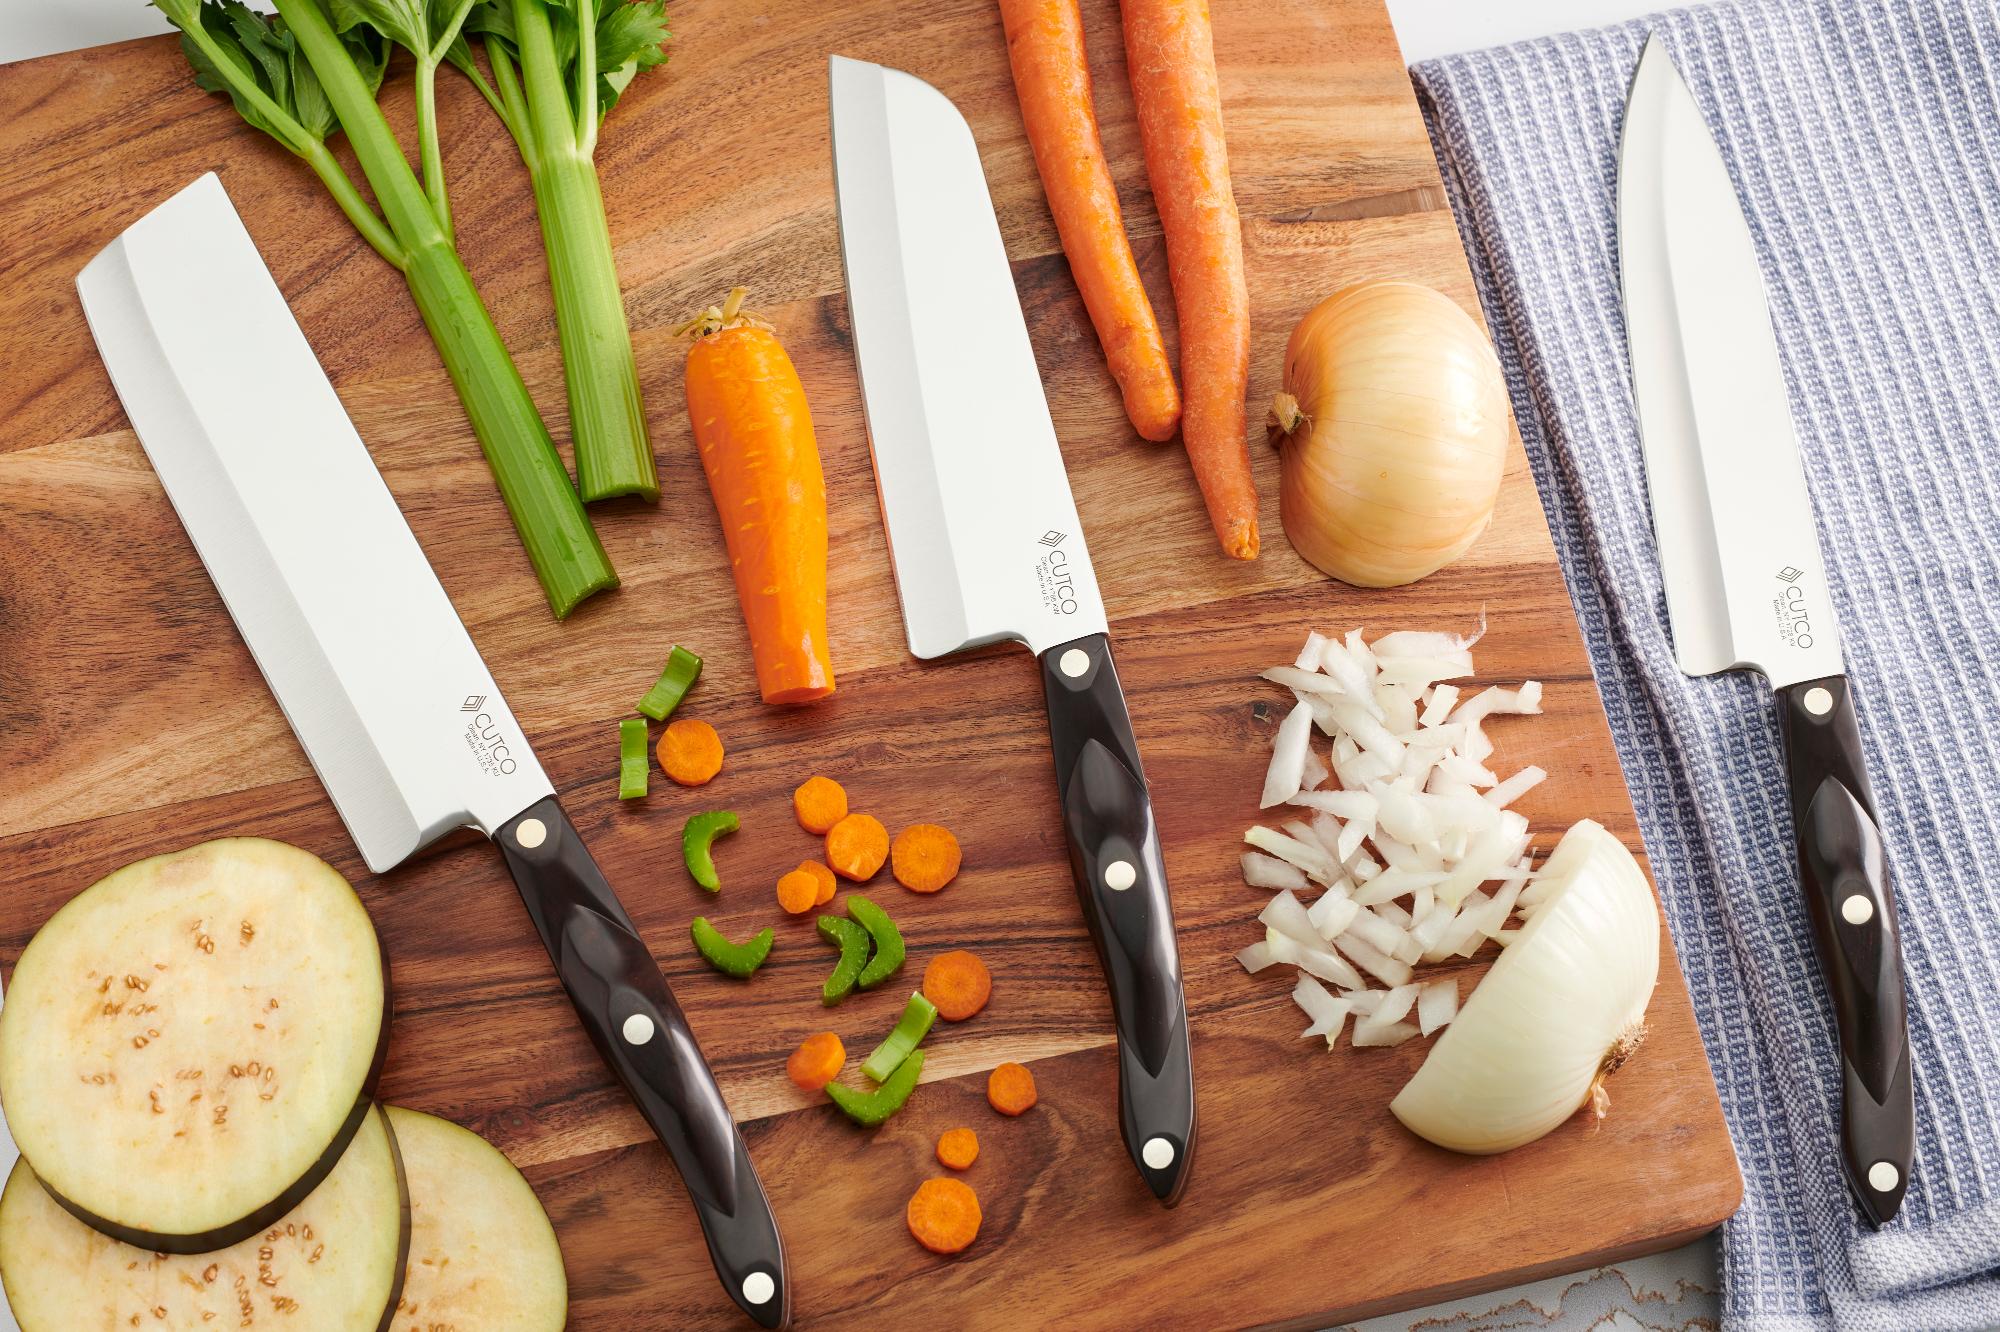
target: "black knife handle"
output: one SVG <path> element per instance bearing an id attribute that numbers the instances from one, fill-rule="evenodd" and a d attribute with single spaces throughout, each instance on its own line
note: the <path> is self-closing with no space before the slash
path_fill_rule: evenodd
<path id="1" fill-rule="evenodd" d="M 667 1149 L 693 1201 L 716 1272 L 729 1296 L 757 1323 L 770 1329 L 787 1326 L 791 1314 L 783 1248 L 773 1213 L 735 1123 L 664 976 L 555 796 L 551 794 L 503 825 L 494 836 L 586 1032 Z"/>
<path id="2" fill-rule="evenodd" d="M 1167 1206 L 1176 1205 L 1187 1182 L 1195 1141 L 1195 1114 L 1187 1020 L 1169 895 L 1154 817 L 1126 706 L 1105 634 L 1096 634 L 1054 647 L 1040 655 L 1058 784 L 1076 890 L 1110 989 L 1119 1052 L 1121 1129 L 1129 1153 L 1152 1192 Z"/>
<path id="3" fill-rule="evenodd" d="M 1786 751 L 1798 863 L 1821 968 L 1834 1005 L 1844 1072 L 1843 1166 L 1863 1210 L 1878 1227 L 1894 1217 L 1901 1205 L 1914 1155 L 1914 1111 L 1903 975 L 1896 910 L 1883 843 L 1870 792 L 1851 693 L 1843 675 L 1789 685 L 1776 691 L 1780 726 Z"/>

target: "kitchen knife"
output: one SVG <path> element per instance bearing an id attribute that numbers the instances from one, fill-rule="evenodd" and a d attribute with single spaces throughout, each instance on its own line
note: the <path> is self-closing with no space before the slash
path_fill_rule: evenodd
<path id="1" fill-rule="evenodd" d="M 657 964 L 575 830 L 215 175 L 207 174 L 139 220 L 88 264 L 77 280 L 87 319 L 127 414 L 227 608 L 371 871 L 384 873 L 445 832 L 469 824 L 496 841 L 588 1034 L 669 1151 L 691 1195 L 716 1269 L 729 1295 L 761 1326 L 782 1327 L 790 1316 L 783 1250 L 770 1206 L 720 1091 Z"/>
<path id="2" fill-rule="evenodd" d="M 1799 875 L 1822 971 L 1833 1002 L 1841 1049 L 1844 1089 L 1843 1168 L 1865 1214 L 1879 1226 L 1899 1210 L 1914 1155 L 1913 1099 L 1897 916 L 1826 576 L 1752 236 L 1723 160 L 1697 105 L 1658 37 L 1646 44 L 1628 99 L 1619 157 L 1618 232 L 1627 329 L 1648 485 L 1677 658 L 1690 676 L 1743 668 L 1761 671 L 1773 687 L 1788 769 Z"/>
<path id="3" fill-rule="evenodd" d="M 927 659 L 998 641 L 1022 641 L 1040 659 L 1060 798 L 1078 896 L 1109 985 L 1118 1040 L 1122 1137 L 1148 1188 L 1171 1207 L 1187 1182 L 1196 1128 L 1187 1024 L 1169 896 L 1148 790 L 1107 638 L 1107 624 L 975 142 L 967 123 L 946 96 L 907 73 L 833 56 L 830 75 L 836 190 L 851 326 L 877 483 L 911 652 Z"/>

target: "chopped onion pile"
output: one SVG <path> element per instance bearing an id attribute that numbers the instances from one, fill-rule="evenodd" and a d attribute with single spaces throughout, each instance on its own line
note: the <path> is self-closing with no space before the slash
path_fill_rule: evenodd
<path id="1" fill-rule="evenodd" d="M 1255 826 L 1246 831 L 1242 868 L 1246 884 L 1276 892 L 1259 917 L 1266 936 L 1237 955 L 1249 972 L 1284 963 L 1298 969 L 1292 997 L 1312 1021 L 1303 1037 L 1324 1037 L 1330 1049 L 1351 1017 L 1354 1047 L 1387 1046 L 1440 1031 L 1459 1011 L 1456 979 L 1418 979 L 1415 967 L 1473 956 L 1488 939 L 1504 947 L 1537 903 L 1529 821 L 1509 807 L 1548 775 L 1531 765 L 1502 779 L 1486 765 L 1494 750 L 1484 726 L 1496 716 L 1540 713 L 1541 686 L 1471 688 L 1460 683 L 1475 673 L 1471 654 L 1483 628 L 1471 636 L 1401 630 L 1367 643 L 1358 629 L 1338 639 L 1311 632 L 1295 662 L 1265 670 L 1262 677 L 1289 690 L 1296 702 L 1277 729 L 1259 806 L 1290 815 L 1279 827 Z"/>

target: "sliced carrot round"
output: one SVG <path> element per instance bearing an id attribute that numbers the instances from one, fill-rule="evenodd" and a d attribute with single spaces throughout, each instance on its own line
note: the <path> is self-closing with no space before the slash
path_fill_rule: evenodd
<path id="1" fill-rule="evenodd" d="M 888 857 L 890 846 L 888 833 L 880 821 L 867 814 L 849 814 L 837 822 L 826 834 L 827 863 L 837 874 L 857 882 L 866 881 L 878 872 Z"/>
<path id="2" fill-rule="evenodd" d="M 1010 1117 L 1020 1116 L 1037 1103 L 1037 1091 L 1033 1076 L 1029 1069 L 1019 1063 L 1003 1062 L 995 1067 L 989 1076 L 987 1093 L 989 1102 L 995 1110 Z"/>
<path id="3" fill-rule="evenodd" d="M 820 887 L 818 879 L 806 870 L 798 869 L 787 873 L 779 878 L 776 887 L 777 899 L 782 909 L 793 915 L 802 914 L 810 910 L 817 904 Z"/>
<path id="4" fill-rule="evenodd" d="M 934 824 L 917 824 L 904 829 L 897 836 L 892 848 L 892 872 L 897 881 L 910 890 L 927 894 L 939 891 L 955 877 L 961 865 L 961 850 L 955 835 L 942 826 Z"/>
<path id="5" fill-rule="evenodd" d="M 940 1254 L 955 1254 L 967 1248 L 976 1238 L 982 1219 L 976 1193 L 962 1181 L 950 1177 L 925 1180 L 911 1198 L 905 1213 L 910 1232 L 925 1248 Z"/>
<path id="6" fill-rule="evenodd" d="M 845 1047 L 836 1033 L 822 1032 L 807 1037 L 787 1060 L 787 1074 L 794 1083 L 807 1090 L 821 1090 L 837 1076 L 845 1062 Z"/>
<path id="7" fill-rule="evenodd" d="M 793 799 L 796 817 L 803 828 L 812 834 L 824 835 L 849 813 L 847 793 L 839 783 L 825 776 L 814 775 L 794 790 Z"/>
<path id="8" fill-rule="evenodd" d="M 812 876 L 816 882 L 817 890 L 814 906 L 824 905 L 831 901 L 835 894 L 837 886 L 837 878 L 828 867 L 817 861 L 808 860 L 801 863 L 798 870 Z"/>
<path id="9" fill-rule="evenodd" d="M 954 1022 L 966 1020 L 978 1013 L 990 999 L 992 985 L 990 973 L 983 962 L 973 953 L 963 950 L 955 950 L 935 956 L 926 967 L 922 983 L 923 993 L 937 1009 L 941 1017 Z"/>
<path id="10" fill-rule="evenodd" d="M 699 786 L 715 778 L 724 762 L 724 748 L 718 734 L 710 724 L 699 719 L 685 718 L 671 722 L 665 729 L 658 744 L 658 755 L 663 770 L 675 782 L 684 786 Z"/>
<path id="11" fill-rule="evenodd" d="M 938 1140 L 936 1154 L 940 1163 L 954 1170 L 967 1170 L 976 1160 L 979 1150 L 979 1143 L 975 1132 L 969 1128 L 960 1127 L 945 1131 Z"/>

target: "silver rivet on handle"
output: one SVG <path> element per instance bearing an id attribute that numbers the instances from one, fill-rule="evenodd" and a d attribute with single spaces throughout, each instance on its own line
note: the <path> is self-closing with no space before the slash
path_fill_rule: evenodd
<path id="1" fill-rule="evenodd" d="M 1897 1188 L 1901 1181 L 1901 1175 L 1896 1165 L 1887 1161 L 1879 1161 L 1869 1168 L 1867 1179 L 1870 1187 L 1879 1192 L 1887 1193 Z"/>
<path id="2" fill-rule="evenodd" d="M 750 1274 L 743 1280 L 742 1291 L 745 1301 L 753 1305 L 761 1305 L 768 1302 L 776 1293 L 776 1282 L 767 1272 L 757 1271 Z"/>
<path id="3" fill-rule="evenodd" d="M 515 830 L 515 839 L 522 848 L 533 849 L 540 847 L 545 841 L 547 836 L 547 826 L 538 818 L 529 818 L 521 821 Z"/>
<path id="4" fill-rule="evenodd" d="M 1874 909 L 1872 901 L 1864 895 L 1856 893 L 1843 900 L 1840 908 L 1843 919 L 1854 926 L 1868 923 L 1874 915 Z"/>
<path id="5" fill-rule="evenodd" d="M 1831 692 L 1823 686 L 1814 686 L 1806 692 L 1803 698 L 1803 705 L 1808 712 L 1815 716 L 1825 716 L 1833 709 L 1834 701 Z"/>
<path id="6" fill-rule="evenodd" d="M 1064 676 L 1074 679 L 1078 678 L 1086 673 L 1090 665 L 1089 655 L 1082 649 L 1072 647 L 1064 652 L 1058 660 L 1058 667 Z"/>
<path id="7" fill-rule="evenodd" d="M 1103 877 L 1106 886 L 1115 891 L 1124 891 L 1132 887 L 1136 880 L 1136 868 L 1128 861 L 1122 859 L 1113 861 L 1104 868 Z"/>

